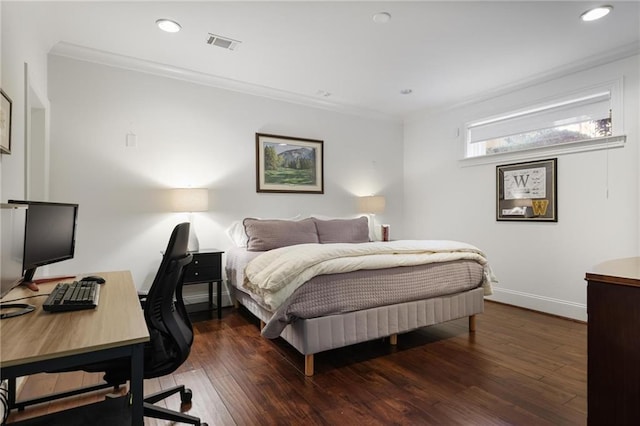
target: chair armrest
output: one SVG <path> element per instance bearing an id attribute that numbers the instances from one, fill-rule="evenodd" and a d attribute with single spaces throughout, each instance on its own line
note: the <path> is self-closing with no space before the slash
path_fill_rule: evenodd
<path id="1" fill-rule="evenodd" d="M 139 291 L 138 294 L 138 298 L 141 305 L 141 308 L 144 309 L 148 294 L 147 292 L 143 292 Z"/>

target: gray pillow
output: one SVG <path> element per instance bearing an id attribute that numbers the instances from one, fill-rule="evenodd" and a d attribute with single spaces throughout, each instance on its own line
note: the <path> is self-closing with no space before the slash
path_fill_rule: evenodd
<path id="1" fill-rule="evenodd" d="M 310 217 L 299 221 L 281 220 L 263 220 L 251 218 L 245 218 L 243 224 L 248 238 L 247 251 L 264 251 L 286 246 L 309 243 L 319 243 L 315 222 Z"/>
<path id="2" fill-rule="evenodd" d="M 353 219 L 343 219 L 321 220 L 313 217 L 316 226 L 320 243 L 360 243 L 369 242 L 369 232 L 368 219 L 364 217 Z"/>

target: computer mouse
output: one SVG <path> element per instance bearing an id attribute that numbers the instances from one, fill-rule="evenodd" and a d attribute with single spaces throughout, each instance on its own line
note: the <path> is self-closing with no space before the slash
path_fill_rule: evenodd
<path id="1" fill-rule="evenodd" d="M 94 281 L 98 283 L 99 284 L 103 284 L 107 281 L 105 279 L 99 276 L 89 276 L 82 278 L 81 281 Z"/>

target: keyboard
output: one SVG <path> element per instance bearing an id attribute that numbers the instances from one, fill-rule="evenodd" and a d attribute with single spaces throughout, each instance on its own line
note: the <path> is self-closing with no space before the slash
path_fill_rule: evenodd
<path id="1" fill-rule="evenodd" d="M 48 312 L 62 312 L 96 308 L 98 304 L 100 285 L 93 281 L 75 281 L 71 283 L 58 283 L 54 289 L 43 304 L 43 309 Z"/>

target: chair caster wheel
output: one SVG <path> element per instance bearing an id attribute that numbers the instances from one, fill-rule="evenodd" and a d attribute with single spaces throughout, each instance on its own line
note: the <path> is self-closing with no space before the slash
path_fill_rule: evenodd
<path id="1" fill-rule="evenodd" d="M 187 389 L 189 388 L 186 389 L 180 393 L 181 401 L 182 404 L 186 404 L 191 403 L 192 399 L 192 393 L 191 389 Z"/>

